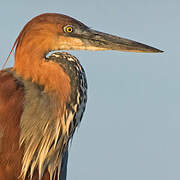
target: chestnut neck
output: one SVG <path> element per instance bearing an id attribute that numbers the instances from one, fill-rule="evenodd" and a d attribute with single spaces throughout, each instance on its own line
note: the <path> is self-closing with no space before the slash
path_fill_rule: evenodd
<path id="1" fill-rule="evenodd" d="M 42 35 L 37 33 L 33 33 L 29 34 L 21 33 L 17 40 L 16 44 L 17 42 L 15 53 L 15 60 L 14 69 L 19 76 L 26 80 L 30 80 L 33 82 L 44 86 L 44 90 L 47 92 L 55 92 L 61 100 L 62 102 L 66 102 L 69 100 L 70 94 L 70 78 L 58 64 L 52 61 L 46 61 L 45 59 L 45 55 L 49 50 L 52 46 L 52 37 L 51 33 L 46 36 L 45 32 L 42 37 Z M 49 37 L 50 38 L 45 38 L 43 37 Z"/>

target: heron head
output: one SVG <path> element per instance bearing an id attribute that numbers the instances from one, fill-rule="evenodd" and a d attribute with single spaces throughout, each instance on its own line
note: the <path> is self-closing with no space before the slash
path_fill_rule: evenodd
<path id="1" fill-rule="evenodd" d="M 29 54 L 39 54 L 44 55 L 50 51 L 55 50 L 93 50 L 97 51 L 102 50 L 111 50 L 126 51 L 139 52 L 152 53 L 163 52 L 160 50 L 141 43 L 127 39 L 105 33 L 94 30 L 85 25 L 79 21 L 67 16 L 60 14 L 50 13 L 46 13 L 48 14 L 43 14 L 36 17 L 27 23 L 21 32 L 16 41 L 17 45 L 17 49 L 24 49 L 24 51 L 29 51 Z"/>

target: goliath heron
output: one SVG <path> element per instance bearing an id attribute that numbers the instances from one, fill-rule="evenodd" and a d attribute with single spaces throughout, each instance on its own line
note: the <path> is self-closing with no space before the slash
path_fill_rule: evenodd
<path id="1" fill-rule="evenodd" d="M 38 16 L 34 18 L 26 24 L 18 36 L 10 53 L 15 47 L 15 62 L 13 68 L 4 69 L 0 71 L 0 179 L 3 180 L 25 179 L 50 180 L 66 179 L 66 172 L 68 153 L 68 144 L 81 120 L 86 105 L 87 97 L 87 85 L 85 73 L 82 66 L 76 58 L 67 53 L 62 52 L 54 53 L 48 57 L 46 55 L 50 52 L 56 50 L 113 50 L 154 53 L 163 52 L 155 48 L 133 41 L 104 33 L 93 30 L 82 23 L 70 17 L 61 14 L 47 13 Z"/>

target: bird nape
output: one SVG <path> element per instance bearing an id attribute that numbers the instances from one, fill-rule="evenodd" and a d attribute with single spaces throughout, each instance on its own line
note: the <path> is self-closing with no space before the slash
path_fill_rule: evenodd
<path id="1" fill-rule="evenodd" d="M 130 40 L 111 35 L 93 30 L 82 23 L 68 16 L 52 13 L 48 13 L 37 16 L 26 24 L 14 43 L 12 50 L 15 48 L 15 62 L 13 68 L 4 69 L 0 71 L 0 180 L 7 180 L 18 179 L 25 180 L 65 180 L 66 176 L 68 153 L 68 144 L 81 120 L 85 109 L 87 98 L 87 85 L 85 73 L 82 66 L 76 58 L 68 53 L 60 52 L 52 54 L 47 59 L 46 55 L 50 52 L 56 50 L 113 50 L 152 53 L 157 53 L 162 51 L 152 47 Z"/>

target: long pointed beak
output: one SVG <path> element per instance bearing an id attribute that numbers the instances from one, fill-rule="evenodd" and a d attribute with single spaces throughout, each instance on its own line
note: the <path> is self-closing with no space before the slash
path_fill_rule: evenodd
<path id="1" fill-rule="evenodd" d="M 84 47 L 84 48 L 81 49 L 92 50 L 114 50 L 123 51 L 136 52 L 153 53 L 157 53 L 164 52 L 160 50 L 150 46 L 134 41 L 116 36 L 101 32 L 93 30 L 88 28 L 79 34 L 75 34 L 77 35 L 73 36 L 81 40 Z"/>

